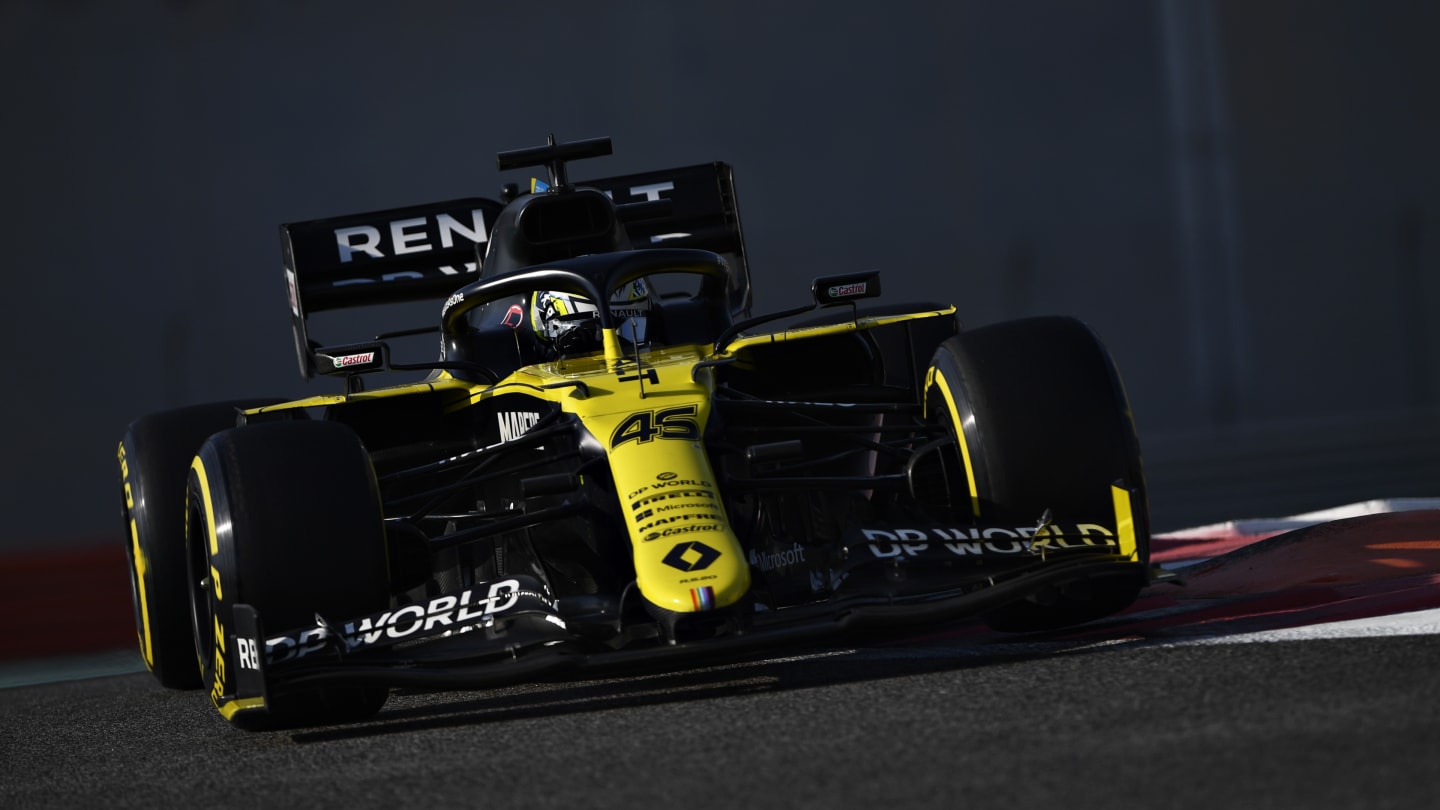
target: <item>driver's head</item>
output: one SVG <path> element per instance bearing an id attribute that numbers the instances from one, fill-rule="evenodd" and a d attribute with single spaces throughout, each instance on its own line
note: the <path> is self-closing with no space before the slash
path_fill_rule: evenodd
<path id="1" fill-rule="evenodd" d="M 542 291 L 534 293 L 531 300 L 531 322 L 536 335 L 553 346 L 560 354 L 571 355 L 600 350 L 602 345 L 597 307 L 588 298 L 565 292 Z M 649 289 L 643 280 L 637 280 L 615 291 L 610 302 L 610 310 L 621 338 L 636 343 L 643 343 L 646 339 L 646 324 L 650 309 Z"/>
<path id="2" fill-rule="evenodd" d="M 600 328 L 596 306 L 587 298 L 563 292 L 539 291 L 532 296 L 531 307 L 531 321 L 536 335 L 548 343 L 562 354 L 579 354 L 599 349 L 601 345 Z"/>

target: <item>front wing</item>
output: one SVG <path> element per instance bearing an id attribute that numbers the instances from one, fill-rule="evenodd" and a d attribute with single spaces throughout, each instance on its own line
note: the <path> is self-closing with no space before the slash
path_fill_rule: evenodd
<path id="1" fill-rule="evenodd" d="M 1097 580 L 1128 580 L 1141 585 L 1171 576 L 1129 556 L 1112 553 L 1087 553 L 1039 562 L 996 580 L 984 578 L 950 590 L 907 596 L 855 594 L 777 611 L 756 610 L 744 626 L 727 635 L 670 644 L 659 641 L 599 651 L 570 630 L 558 606 L 540 593 L 537 584 L 524 577 L 479 584 L 464 591 L 335 626 L 318 616 L 316 626 L 267 637 L 258 612 L 246 605 L 236 605 L 234 630 L 225 641 L 238 675 L 230 681 L 236 693 L 216 700 L 228 716 L 238 709 L 262 709 L 271 694 L 309 686 L 341 684 L 440 689 L 474 689 L 548 678 L 589 676 L 708 663 L 771 650 L 821 644 L 875 629 L 903 630 L 976 616 L 1048 589 Z"/>

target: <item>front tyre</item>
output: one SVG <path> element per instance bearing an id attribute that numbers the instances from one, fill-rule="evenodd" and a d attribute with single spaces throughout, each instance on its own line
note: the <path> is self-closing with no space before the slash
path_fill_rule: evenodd
<path id="1" fill-rule="evenodd" d="M 201 444 L 212 434 L 235 426 L 240 411 L 274 402 L 269 400 L 224 402 L 196 405 L 145 416 L 130 423 L 118 447 L 117 458 L 120 470 L 123 519 L 139 647 L 148 669 L 166 688 L 193 689 L 202 684 L 191 628 L 185 552 L 185 486 L 191 461 Z"/>
<path id="2" fill-rule="evenodd" d="M 993 525 L 1030 526 L 1049 510 L 1055 523 L 1095 523 L 1100 517 L 1117 514 L 1115 485 L 1125 489 L 1135 544 L 1134 560 L 1146 566 L 1149 560 L 1146 491 L 1140 450 L 1125 390 L 1111 356 L 1093 331 L 1081 321 L 1065 317 L 1039 317 L 995 324 L 961 333 L 938 346 L 928 374 L 925 400 L 927 417 L 947 424 L 958 449 L 946 467 L 963 489 L 952 493 L 951 503 L 975 521 Z M 1118 611 L 1132 603 L 1145 583 L 1144 576 L 1124 567 L 1113 577 L 1078 584 L 1058 592 L 1050 591 L 996 610 L 982 617 L 992 628 L 1010 631 L 1040 630 L 1080 623 Z"/>
<path id="3" fill-rule="evenodd" d="M 195 645 L 206 652 L 203 677 L 216 707 L 227 720 L 244 729 L 359 720 L 378 712 L 389 694 L 385 688 L 334 686 L 272 691 L 267 701 L 237 694 L 238 670 L 243 662 L 234 633 L 236 604 L 254 607 L 265 630 L 277 633 L 315 625 L 317 614 L 337 622 L 388 609 L 390 581 L 382 511 L 375 475 L 367 452 L 351 429 L 332 422 L 280 422 L 236 428 L 213 436 L 203 445 L 190 470 L 187 509 L 189 572 Z M 264 639 L 252 639 L 262 652 Z"/>

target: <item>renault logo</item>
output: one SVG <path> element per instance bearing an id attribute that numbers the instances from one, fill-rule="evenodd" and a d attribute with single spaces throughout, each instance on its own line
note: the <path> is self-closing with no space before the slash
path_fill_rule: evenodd
<path id="1" fill-rule="evenodd" d="M 667 554 L 663 560 L 666 565 L 684 572 L 699 571 L 708 567 L 721 556 L 721 552 L 709 546 L 697 541 L 678 543 Z"/>

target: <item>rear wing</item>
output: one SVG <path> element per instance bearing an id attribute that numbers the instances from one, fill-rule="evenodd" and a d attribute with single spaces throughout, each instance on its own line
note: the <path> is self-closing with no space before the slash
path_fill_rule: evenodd
<path id="1" fill-rule="evenodd" d="M 725 257 L 731 273 L 729 297 L 731 313 L 738 318 L 748 317 L 751 304 L 751 286 L 731 165 L 720 162 L 581 182 L 576 185 L 598 188 L 618 204 L 637 203 L 655 200 L 671 200 L 670 212 L 665 216 L 627 222 L 625 228 L 634 248 L 641 249 L 660 247 L 708 250 Z"/>
<path id="2" fill-rule="evenodd" d="M 477 197 L 280 225 L 280 231 L 293 334 L 302 377 L 315 377 L 314 349 L 322 345 L 308 337 L 307 315 L 320 311 L 422 300 L 444 301 L 455 290 L 478 279 L 491 228 L 505 205 L 499 201 Z M 662 216 L 625 224 L 634 248 L 681 247 L 708 250 L 724 256 L 731 270 L 730 309 L 738 318 L 747 316 L 752 296 L 731 166 L 717 162 L 576 183 L 604 191 L 617 205 L 669 199 L 669 210 Z"/>

